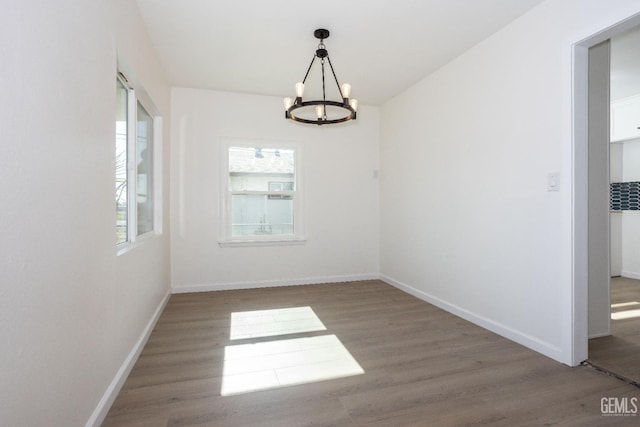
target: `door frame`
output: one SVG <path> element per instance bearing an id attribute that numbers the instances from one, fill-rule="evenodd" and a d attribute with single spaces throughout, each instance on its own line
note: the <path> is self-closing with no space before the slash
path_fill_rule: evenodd
<path id="1" fill-rule="evenodd" d="M 589 277 L 588 248 L 589 233 L 588 228 L 588 201 L 589 197 L 588 178 L 588 100 L 589 94 L 588 85 L 589 49 L 615 36 L 640 25 L 640 15 L 635 15 L 573 44 L 572 49 L 572 171 L 572 273 L 572 306 L 571 365 L 576 366 L 588 358 L 588 281 Z"/>

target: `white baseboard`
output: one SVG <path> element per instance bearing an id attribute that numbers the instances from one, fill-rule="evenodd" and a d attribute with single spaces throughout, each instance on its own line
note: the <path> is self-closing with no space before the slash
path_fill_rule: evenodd
<path id="1" fill-rule="evenodd" d="M 128 376 L 148 339 L 164 308 L 169 300 L 172 293 L 168 291 L 161 301 L 139 338 L 131 350 L 103 395 L 100 401 L 84 427 L 99 427 L 102 423 Z"/>
<path id="2" fill-rule="evenodd" d="M 602 332 L 600 333 L 590 334 L 588 337 L 588 339 L 591 339 L 603 337 L 609 336 L 612 334 L 609 332 Z"/>
<path id="3" fill-rule="evenodd" d="M 379 274 L 374 273 L 368 274 L 347 275 L 333 276 L 324 276 L 279 280 L 252 281 L 193 285 L 184 285 L 172 286 L 172 293 L 176 294 L 181 293 L 206 292 L 213 291 L 247 289 L 286 286 L 291 286 L 330 283 L 345 282 L 367 280 L 374 280 L 379 278 Z"/>
<path id="4" fill-rule="evenodd" d="M 445 301 L 439 298 L 417 289 L 413 287 L 381 274 L 379 278 L 383 281 L 420 299 L 436 306 L 459 317 L 533 350 L 562 363 L 565 358 L 561 348 L 555 346 L 502 324 Z"/>
<path id="5" fill-rule="evenodd" d="M 640 280 L 640 273 L 633 272 L 627 271 L 622 271 L 621 276 L 627 278 L 635 279 Z"/>

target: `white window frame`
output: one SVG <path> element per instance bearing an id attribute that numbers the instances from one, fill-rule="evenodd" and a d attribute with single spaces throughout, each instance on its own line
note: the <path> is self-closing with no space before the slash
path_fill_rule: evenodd
<path id="1" fill-rule="evenodd" d="M 162 234 L 162 182 L 161 178 L 162 174 L 162 118 L 153 104 L 143 90 L 136 90 L 122 72 L 117 72 L 117 79 L 126 89 L 128 93 L 127 100 L 127 240 L 116 244 L 117 255 L 124 254 L 138 245 L 154 236 Z M 151 146 L 152 150 L 152 196 L 153 210 L 152 227 L 150 231 L 138 235 L 137 225 L 137 161 L 137 113 L 138 103 L 142 106 L 152 119 L 153 125 Z"/>
<path id="2" fill-rule="evenodd" d="M 298 245 L 306 243 L 303 206 L 302 144 L 296 142 L 272 140 L 257 140 L 225 137 L 220 139 L 219 150 L 220 177 L 219 175 L 220 189 L 219 216 L 220 220 L 219 231 L 219 246 L 224 247 Z M 260 235 L 232 236 L 232 210 L 231 197 L 234 192 L 230 190 L 229 179 L 229 147 L 266 148 L 272 148 L 289 149 L 294 151 L 294 160 L 295 188 L 292 192 L 283 192 L 293 196 L 293 234 L 287 235 Z"/>

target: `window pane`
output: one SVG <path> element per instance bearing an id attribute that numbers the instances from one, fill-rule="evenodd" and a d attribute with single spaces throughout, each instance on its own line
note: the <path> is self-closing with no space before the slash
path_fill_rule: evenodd
<path id="1" fill-rule="evenodd" d="M 293 200 L 290 198 L 282 198 L 281 195 L 241 195 L 233 194 L 232 199 L 232 236 L 265 235 L 293 235 Z"/>
<path id="2" fill-rule="evenodd" d="M 233 191 L 293 191 L 295 187 L 295 161 L 294 150 L 288 149 L 241 147 L 229 147 L 229 189 Z M 274 186 L 269 183 L 277 183 L 282 184 Z"/>
<path id="3" fill-rule="evenodd" d="M 137 105 L 137 130 L 136 151 L 137 173 L 137 234 L 139 235 L 153 230 L 153 195 L 152 191 L 153 175 L 152 147 L 153 137 L 153 119 L 142 106 L 139 102 Z"/>
<path id="4" fill-rule="evenodd" d="M 117 84 L 116 91 L 116 127 L 115 150 L 115 188 L 116 210 L 116 235 L 117 243 L 122 243 L 127 241 L 128 214 L 127 191 L 127 146 L 128 134 L 127 117 L 128 91 L 120 81 L 116 80 Z"/>

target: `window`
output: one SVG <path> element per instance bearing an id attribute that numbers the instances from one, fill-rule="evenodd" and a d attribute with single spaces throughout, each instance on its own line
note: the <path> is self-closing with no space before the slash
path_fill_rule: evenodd
<path id="1" fill-rule="evenodd" d="M 154 131 L 155 119 L 137 98 L 136 93 L 127 83 L 126 78 L 119 76 L 116 81 L 116 105 L 115 176 L 116 223 L 116 244 L 121 245 L 128 242 L 134 242 L 138 236 L 154 231 L 154 208 L 155 204 L 154 195 Z"/>
<path id="2" fill-rule="evenodd" d="M 129 91 L 118 78 L 116 82 L 116 139 L 115 143 L 116 147 L 116 165 L 115 178 L 116 194 L 116 230 L 117 244 L 125 243 L 128 239 L 128 202 L 127 185 L 128 169 L 127 165 L 128 137 L 128 105 Z"/>
<path id="3" fill-rule="evenodd" d="M 299 151 L 297 147 L 280 144 L 266 144 L 262 142 L 248 142 L 233 141 L 223 144 L 224 175 L 223 225 L 223 243 L 290 242 L 302 241 L 302 224 L 300 204 L 301 200 L 301 186 L 298 172 L 299 164 Z"/>
<path id="4" fill-rule="evenodd" d="M 137 236 L 153 230 L 153 188 L 152 184 L 153 176 L 153 119 L 138 101 L 137 108 L 136 168 L 137 186 Z"/>

